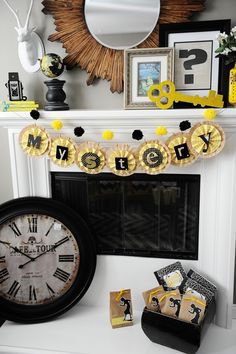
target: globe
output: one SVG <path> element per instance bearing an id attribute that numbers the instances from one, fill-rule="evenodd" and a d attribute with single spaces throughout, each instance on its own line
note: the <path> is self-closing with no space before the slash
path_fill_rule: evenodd
<path id="1" fill-rule="evenodd" d="M 53 78 L 57 77 L 62 74 L 62 73 L 64 70 L 64 64 L 62 59 L 59 55 L 52 53 L 48 53 L 43 56 L 41 60 L 40 67 L 43 74 L 49 78 Z"/>

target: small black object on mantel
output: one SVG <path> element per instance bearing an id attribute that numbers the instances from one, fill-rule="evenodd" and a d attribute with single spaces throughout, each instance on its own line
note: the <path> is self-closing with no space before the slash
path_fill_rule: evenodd
<path id="1" fill-rule="evenodd" d="M 52 79 L 52 80 L 44 82 L 48 88 L 48 91 L 46 95 L 47 102 L 44 107 L 44 110 L 49 111 L 69 110 L 69 108 L 68 104 L 64 102 L 66 98 L 66 94 L 63 90 L 63 86 L 65 82 L 64 80 Z"/>
<path id="2" fill-rule="evenodd" d="M 145 307 L 142 314 L 141 323 L 142 328 L 144 332 L 151 341 L 171 348 L 188 354 L 192 354 L 196 353 L 200 346 L 202 339 L 206 332 L 215 315 L 216 307 L 215 298 L 209 304 L 202 322 L 198 325 L 180 320 L 177 318 L 170 317 L 164 314 L 156 312 L 150 311 Z"/>
<path id="3" fill-rule="evenodd" d="M 27 97 L 23 95 L 23 86 L 20 80 L 19 81 L 19 76 L 18 72 L 9 72 L 8 75 L 8 82 L 4 85 L 8 88 L 9 98 L 10 101 L 26 101 L 27 99 Z"/>

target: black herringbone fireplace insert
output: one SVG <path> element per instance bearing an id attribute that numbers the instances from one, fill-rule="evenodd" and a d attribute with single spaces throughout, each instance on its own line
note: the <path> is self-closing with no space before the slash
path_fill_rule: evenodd
<path id="1" fill-rule="evenodd" d="M 163 174 L 152 176 L 138 173 L 128 177 L 119 177 L 109 173 L 104 173 L 92 176 L 84 173 L 54 172 L 51 175 L 52 187 L 52 197 L 64 202 L 78 212 L 87 222 L 95 238 L 98 254 L 105 254 L 184 259 L 198 259 L 199 198 L 200 192 L 200 175 Z"/>

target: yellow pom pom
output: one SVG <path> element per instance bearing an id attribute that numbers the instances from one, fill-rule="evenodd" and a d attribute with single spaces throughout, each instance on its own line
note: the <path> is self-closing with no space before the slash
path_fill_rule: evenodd
<path id="1" fill-rule="evenodd" d="M 114 133 L 113 132 L 109 130 L 105 130 L 102 134 L 102 138 L 105 140 L 109 140 L 113 139 L 114 135 Z"/>
<path id="2" fill-rule="evenodd" d="M 214 120 L 216 117 L 217 113 L 215 109 L 206 109 L 203 111 L 203 115 L 206 120 Z"/>
<path id="3" fill-rule="evenodd" d="M 166 127 L 164 126 L 158 126 L 155 131 L 156 135 L 166 135 L 168 132 Z"/>
<path id="4" fill-rule="evenodd" d="M 54 130 L 58 130 L 58 131 L 62 129 L 63 125 L 63 124 L 61 120 L 55 120 L 52 122 L 52 126 Z"/>

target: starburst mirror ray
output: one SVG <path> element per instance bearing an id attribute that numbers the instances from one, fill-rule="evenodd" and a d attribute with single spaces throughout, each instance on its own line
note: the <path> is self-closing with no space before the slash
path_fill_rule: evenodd
<path id="1" fill-rule="evenodd" d="M 87 85 L 92 84 L 97 77 L 105 80 L 110 81 L 110 87 L 111 91 L 121 93 L 123 88 L 124 51 L 106 47 L 100 43 L 93 37 L 88 28 L 86 22 L 84 9 L 86 0 L 45 0 L 41 2 L 44 6 L 43 13 L 52 15 L 54 19 L 56 33 L 50 35 L 48 39 L 51 41 L 60 41 L 65 49 L 67 53 L 64 61 L 68 69 L 70 69 L 77 65 L 82 69 L 87 71 L 88 75 Z M 158 21 L 154 29 L 151 33 L 143 42 L 138 45 L 139 48 L 154 48 L 158 46 L 159 42 L 159 24 L 166 23 L 177 23 L 189 21 L 193 13 L 203 11 L 205 0 L 160 0 L 160 13 Z"/>

